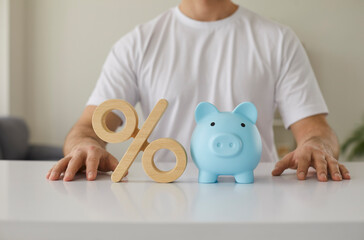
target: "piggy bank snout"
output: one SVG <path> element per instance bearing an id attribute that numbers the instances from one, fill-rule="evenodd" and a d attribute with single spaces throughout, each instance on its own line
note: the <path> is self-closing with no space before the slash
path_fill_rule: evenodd
<path id="1" fill-rule="evenodd" d="M 219 156 L 226 157 L 228 157 L 233 156 L 237 154 L 241 151 L 243 147 L 243 143 L 239 137 L 233 134 L 229 134 L 226 133 L 222 134 L 217 134 L 212 137 L 209 144 L 210 146 L 210 150 L 215 154 Z"/>

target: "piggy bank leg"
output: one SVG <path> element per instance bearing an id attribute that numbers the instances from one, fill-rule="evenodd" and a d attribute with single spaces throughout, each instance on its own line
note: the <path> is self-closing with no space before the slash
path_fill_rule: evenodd
<path id="1" fill-rule="evenodd" d="M 217 182 L 217 178 L 219 177 L 215 174 L 209 172 L 201 171 L 199 173 L 199 182 L 202 183 L 213 183 Z"/>
<path id="2" fill-rule="evenodd" d="M 254 176 L 253 171 L 246 171 L 248 172 L 241 173 L 234 176 L 237 183 L 242 183 L 246 184 L 249 183 L 253 183 L 254 181 Z"/>

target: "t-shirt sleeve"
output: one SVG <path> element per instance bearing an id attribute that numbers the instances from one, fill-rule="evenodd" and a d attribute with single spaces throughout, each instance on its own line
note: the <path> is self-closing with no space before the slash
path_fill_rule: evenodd
<path id="1" fill-rule="evenodd" d="M 328 109 L 326 105 L 307 55 L 300 41 L 293 31 L 287 28 L 283 35 L 281 49 L 280 73 L 276 85 L 276 91 L 275 99 L 284 123 L 285 127 L 288 128 L 294 123 L 304 118 L 318 114 L 328 114 Z"/>
<path id="2" fill-rule="evenodd" d="M 122 99 L 134 105 L 139 101 L 139 93 L 137 84 L 136 69 L 136 41 L 133 37 L 133 33 L 129 33 L 118 41 L 113 47 L 108 55 L 101 72 L 100 76 L 92 93 L 88 100 L 86 105 L 98 105 L 109 99 Z M 114 111 L 118 116 L 122 118 L 122 115 L 115 111 Z"/>

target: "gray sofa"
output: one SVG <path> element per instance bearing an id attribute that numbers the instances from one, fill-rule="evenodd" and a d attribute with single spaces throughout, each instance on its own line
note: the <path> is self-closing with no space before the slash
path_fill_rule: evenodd
<path id="1" fill-rule="evenodd" d="M 49 146 L 45 145 L 34 145 L 29 143 L 29 130 L 24 120 L 14 117 L 0 117 L 0 159 L 15 160 L 57 160 L 63 157 L 62 147 Z"/>

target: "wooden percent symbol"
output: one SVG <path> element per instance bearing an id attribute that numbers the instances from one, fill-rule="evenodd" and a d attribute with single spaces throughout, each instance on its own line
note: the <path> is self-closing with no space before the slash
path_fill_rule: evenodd
<path id="1" fill-rule="evenodd" d="M 123 142 L 134 136 L 133 142 L 130 145 L 111 176 L 112 182 L 119 182 L 126 174 L 131 165 L 140 151 L 144 151 L 142 158 L 142 164 L 145 172 L 150 178 L 157 182 L 172 182 L 179 178 L 185 170 L 187 162 L 187 156 L 185 150 L 181 144 L 175 140 L 170 138 L 161 138 L 149 143 L 147 140 L 165 111 L 168 105 L 167 100 L 163 99 L 159 100 L 141 128 L 142 129 L 138 129 L 138 116 L 133 106 L 124 100 L 116 99 L 112 99 L 104 102 L 97 107 L 93 115 L 92 122 L 93 128 L 98 137 L 106 142 L 113 143 Z M 174 168 L 168 171 L 163 171 L 157 168 L 154 162 L 154 154 L 161 149 L 167 149 L 173 152 L 176 158 L 176 164 Z M 112 132 L 106 125 L 106 116 L 113 110 L 119 110 L 124 114 L 126 121 L 124 128 L 119 132 Z"/>

